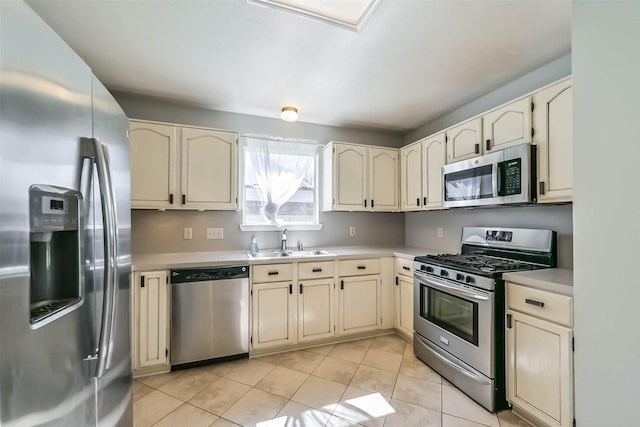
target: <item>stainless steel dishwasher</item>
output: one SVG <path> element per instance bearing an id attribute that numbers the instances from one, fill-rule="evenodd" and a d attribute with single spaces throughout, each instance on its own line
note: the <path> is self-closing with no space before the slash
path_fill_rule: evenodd
<path id="1" fill-rule="evenodd" d="M 249 271 L 247 264 L 238 266 L 228 266 L 171 270 L 171 289 L 172 295 L 171 318 L 171 364 L 173 370 L 219 359 L 224 360 L 236 357 L 247 357 L 249 349 Z"/>

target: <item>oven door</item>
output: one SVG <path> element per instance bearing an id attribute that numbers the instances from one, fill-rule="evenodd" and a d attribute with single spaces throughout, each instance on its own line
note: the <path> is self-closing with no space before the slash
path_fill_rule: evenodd
<path id="1" fill-rule="evenodd" d="M 416 333 L 427 339 L 447 352 L 491 378 L 493 378 L 494 340 L 494 293 L 419 272 L 414 272 L 414 326 Z"/>

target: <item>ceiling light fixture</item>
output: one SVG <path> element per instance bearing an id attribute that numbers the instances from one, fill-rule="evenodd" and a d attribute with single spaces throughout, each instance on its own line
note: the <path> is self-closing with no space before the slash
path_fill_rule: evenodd
<path id="1" fill-rule="evenodd" d="M 298 111 L 296 108 L 287 106 L 282 108 L 280 118 L 281 116 L 281 119 L 287 122 L 293 122 L 297 120 L 298 120 L 299 114 L 298 116 Z"/>

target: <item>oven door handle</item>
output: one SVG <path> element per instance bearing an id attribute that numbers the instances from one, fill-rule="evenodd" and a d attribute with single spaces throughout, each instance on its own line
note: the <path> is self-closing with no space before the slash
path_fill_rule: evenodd
<path id="1" fill-rule="evenodd" d="M 438 353 L 438 349 L 421 337 L 414 333 L 415 338 L 416 338 L 427 347 L 431 350 L 432 354 L 438 358 L 439 360 L 455 369 L 462 374 L 475 381 L 483 385 L 490 385 L 491 383 L 487 379 L 480 376 L 460 365 L 450 360 Z"/>
<path id="2" fill-rule="evenodd" d="M 427 285 L 437 289 L 442 290 L 451 294 L 465 298 L 468 298 L 480 301 L 487 301 L 491 298 L 487 295 L 483 295 L 478 292 L 467 290 L 454 285 L 451 285 L 439 279 L 434 277 L 430 277 L 422 273 L 414 272 L 414 277 L 418 280 L 425 283 Z"/>

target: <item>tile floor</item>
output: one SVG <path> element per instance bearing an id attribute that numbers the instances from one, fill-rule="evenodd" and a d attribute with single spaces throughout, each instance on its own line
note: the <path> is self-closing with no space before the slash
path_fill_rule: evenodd
<path id="1" fill-rule="evenodd" d="M 395 334 L 251 359 L 246 359 L 141 378 L 134 380 L 134 427 L 179 427 L 213 427 L 236 426 L 278 427 L 351 426 L 520 427 L 528 426 L 508 411 L 494 414 L 488 412 L 442 378 L 414 356 L 412 345 Z"/>

